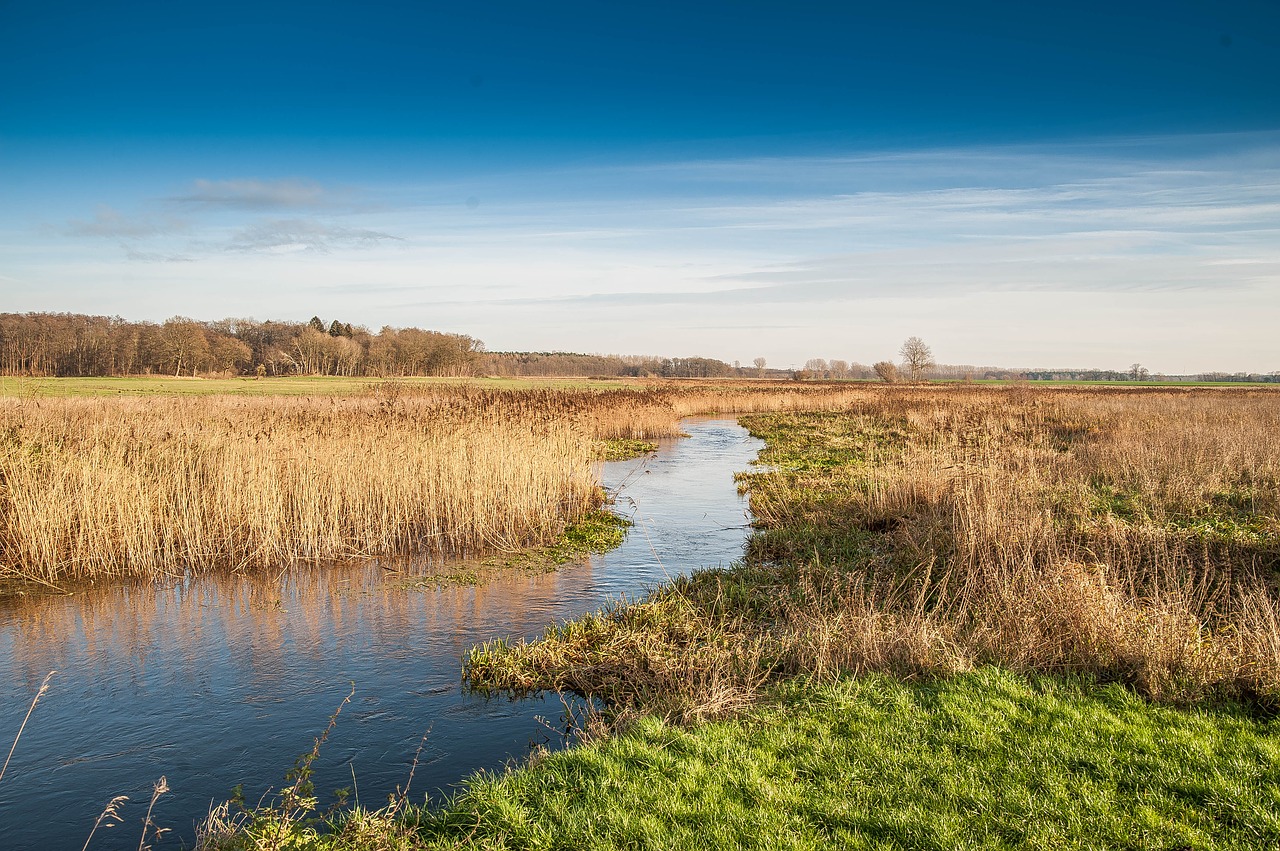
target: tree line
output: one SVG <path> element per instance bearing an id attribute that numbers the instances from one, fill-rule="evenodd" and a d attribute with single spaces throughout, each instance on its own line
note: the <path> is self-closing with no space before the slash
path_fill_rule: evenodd
<path id="1" fill-rule="evenodd" d="M 162 323 L 128 321 L 121 318 L 64 313 L 0 313 L 0 374 L 71 377 L 112 376 L 147 374 L 191 375 L 214 374 L 391 376 L 471 374 L 483 342 L 466 335 L 411 328 L 382 327 L 377 333 L 335 319 L 326 325 L 318 316 L 305 323 L 230 318 L 214 322 L 176 316 Z"/>
<path id="2" fill-rule="evenodd" d="M 485 352 L 477 357 L 475 363 L 477 372 L 484 375 L 517 377 L 530 376 L 568 376 L 693 378 L 752 377 L 757 371 L 715 359 L 702 357 L 671 357 L 587 354 L 560 352 Z"/>
<path id="3" fill-rule="evenodd" d="M 0 313 L 0 375 L 84 377 L 150 374 L 189 375 L 296 375 L 383 376 L 468 375 L 521 376 L 589 375 L 619 377 L 715 378 L 754 375 L 758 372 L 712 358 L 600 355 L 554 352 L 486 352 L 482 341 L 463 334 L 386 326 L 375 333 L 362 326 L 313 316 L 308 322 L 296 322 L 230 318 L 216 321 L 202 321 L 180 316 L 158 323 L 70 313 Z"/>

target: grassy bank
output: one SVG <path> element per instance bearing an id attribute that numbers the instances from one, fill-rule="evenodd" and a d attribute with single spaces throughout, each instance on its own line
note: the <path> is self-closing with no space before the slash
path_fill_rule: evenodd
<path id="1" fill-rule="evenodd" d="M 560 536 L 547 545 L 521 549 L 514 552 L 494 553 L 479 557 L 447 560 L 435 572 L 403 579 L 395 584 L 404 589 L 431 589 L 463 585 L 481 585 L 499 574 L 515 570 L 535 574 L 551 572 L 571 562 L 607 552 L 621 545 L 632 522 L 606 508 L 591 510 L 567 524 Z"/>
<path id="2" fill-rule="evenodd" d="M 459 553 L 508 550 L 547 544 L 600 499 L 591 469 L 592 443 L 569 421 L 546 418 L 544 400 L 524 395 L 470 393 L 438 396 L 369 395 L 337 399 L 260 398 L 0 400 L 0 576 L 50 583 L 128 575 L 152 576 L 206 569 L 255 569 L 296 561 L 367 556 L 418 550 Z"/>
<path id="3" fill-rule="evenodd" d="M 204 849 L 304 848 L 335 849 L 795 848 L 906 849 L 1010 848 L 1262 849 L 1280 842 L 1280 739 L 1273 723 L 1233 708 L 1191 712 L 1153 706 L 1121 687 L 1095 688 L 1076 682 L 984 669 L 957 677 L 913 684 L 880 675 L 835 681 L 819 687 L 792 684 L 775 692 L 773 702 L 736 719 L 683 729 L 649 717 L 616 737 L 543 757 L 521 770 L 473 779 L 462 794 L 438 810 L 400 804 L 379 812 L 351 811 L 307 825 L 299 815 L 286 824 L 275 811 L 249 815 L 226 807 L 203 839 Z"/>
<path id="4" fill-rule="evenodd" d="M 541 640 L 478 646 L 466 662 L 472 687 L 500 691 L 568 690 L 604 701 L 616 735 L 501 776 L 476 778 L 462 796 L 440 808 L 419 809 L 401 800 L 385 811 L 341 813 L 318 834 L 275 811 L 259 812 L 206 834 L 207 848 L 263 847 L 275 830 L 316 848 L 823 847 L 880 848 L 1268 848 L 1280 841 L 1280 730 L 1273 719 L 1280 706 L 1280 446 L 1280 395 L 1267 392 L 1047 391 L 977 388 L 868 389 L 825 410 L 804 412 L 776 397 L 774 410 L 742 420 L 767 441 L 766 468 L 745 477 L 759 526 L 743 563 L 677 580 L 646 598 L 551 628 Z"/>
<path id="5" fill-rule="evenodd" d="M 540 642 L 490 645 L 473 651 L 467 672 L 476 687 L 522 691 L 561 687 L 601 697 L 615 706 L 685 718 L 713 717 L 747 704 L 772 680 L 881 670 L 907 676 L 948 674 L 991 663 L 1017 671 L 1080 674 L 1126 684 L 1152 699 L 1186 703 L 1218 695 L 1280 706 L 1280 446 L 1271 438 L 1280 428 L 1280 395 L 1272 393 L 967 390 L 889 392 L 871 395 L 841 411 L 773 414 L 743 419 L 769 445 L 762 458 L 773 469 L 746 477 L 759 526 L 743 564 L 677 581 L 646 599 L 557 627 Z"/>

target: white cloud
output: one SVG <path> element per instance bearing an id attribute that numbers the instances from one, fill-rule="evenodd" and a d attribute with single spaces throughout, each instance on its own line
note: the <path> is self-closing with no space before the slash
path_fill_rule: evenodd
<path id="1" fill-rule="evenodd" d="M 187 226 L 185 221 L 168 217 L 158 219 L 150 217 L 127 215 L 105 204 L 99 204 L 91 220 L 69 220 L 64 231 L 73 236 L 105 237 L 115 239 L 149 237 L 184 230 Z"/>

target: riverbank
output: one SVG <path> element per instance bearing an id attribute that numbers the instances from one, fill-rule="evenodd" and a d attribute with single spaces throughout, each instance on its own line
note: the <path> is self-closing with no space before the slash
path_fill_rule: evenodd
<path id="1" fill-rule="evenodd" d="M 773 414 L 742 419 L 769 447 L 763 458 L 772 468 L 745 477 L 760 528 L 742 564 L 677 580 L 644 599 L 563 624 L 535 642 L 496 642 L 473 650 L 466 667 L 472 686 L 520 693 L 561 687 L 603 700 L 620 735 L 498 777 L 482 777 L 442 809 L 410 807 L 340 816 L 330 836 L 306 840 L 314 848 L 435 847 L 1012 847 L 1261 848 L 1280 842 L 1280 732 L 1276 725 L 1280 658 L 1275 581 L 1280 545 L 1280 452 L 1270 438 L 1280 426 L 1280 398 L 1273 394 L 1151 393 L 993 391 L 966 389 L 877 392 L 837 412 Z M 248 847 L 280 820 L 269 812 L 265 821 L 229 834 L 210 833 L 206 847 Z"/>
<path id="2" fill-rule="evenodd" d="M 455 563 L 413 556 L 302 564 L 267 572 L 204 571 L 157 582 L 98 582 L 61 594 L 50 591 L 0 600 L 0 723 L 12 738 L 45 674 L 56 668 L 48 693 L 37 706 L 0 786 L 0 823 L 6 848 L 80 848 L 108 798 L 127 794 L 118 829 L 98 833 L 90 849 L 136 848 L 153 781 L 165 774 L 171 791 L 157 802 L 153 817 L 167 832 L 155 849 L 193 848 L 197 824 L 240 783 L 250 801 L 267 798 L 355 682 L 356 692 L 312 768 L 321 810 L 332 804 L 334 789 L 352 788 L 352 800 L 378 806 L 405 781 L 423 734 L 428 735 L 413 782 L 414 798 L 439 798 L 477 770 L 497 770 L 528 755 L 531 742 L 550 749 L 561 747 L 559 698 L 487 699 L 460 687 L 460 658 L 469 648 L 496 636 L 537 637 L 548 624 L 579 617 L 622 595 L 635 599 L 681 565 L 728 563 L 743 551 L 746 505 L 734 486 L 733 474 L 746 469 L 761 445 L 731 420 L 702 418 L 677 423 L 689 437 L 656 440 L 658 450 L 635 460 L 597 464 L 598 482 L 618 499 L 610 508 L 635 524 L 620 547 L 557 566 L 511 554 L 471 583 L 452 576 Z M 588 544 L 611 530 L 605 527 L 584 536 Z"/>
<path id="3" fill-rule="evenodd" d="M 463 557 L 517 552 L 549 545 L 599 502 L 591 464 L 651 449 L 653 439 L 679 434 L 678 420 L 692 413 L 835 408 L 867 390 L 825 386 L 675 384 L 607 391 L 547 389 L 484 390 L 470 384 L 381 382 L 345 396 L 229 395 L 81 398 L 0 397 L 0 584 L 42 584 L 57 589 L 76 581 L 124 578 L 168 578 L 208 570 L 277 571 L 286 564 L 406 554 Z"/>
<path id="4" fill-rule="evenodd" d="M 479 777 L 442 809 L 418 809 L 402 803 L 380 812 L 348 811 L 324 833 L 297 823 L 285 829 L 285 844 L 271 844 L 280 821 L 258 812 L 258 821 L 240 822 L 229 808 L 204 848 L 413 849 L 632 849 L 895 849 L 1020 848 L 1263 849 L 1280 843 L 1280 748 L 1274 722 L 1260 721 L 1241 708 L 1188 711 L 1152 705 L 1122 687 L 1014 674 L 988 667 L 950 678 L 912 683 L 879 674 L 816 685 L 793 683 L 776 691 L 769 703 L 735 719 L 682 728 L 648 716 L 615 737 L 544 757 L 517 771 Z"/>

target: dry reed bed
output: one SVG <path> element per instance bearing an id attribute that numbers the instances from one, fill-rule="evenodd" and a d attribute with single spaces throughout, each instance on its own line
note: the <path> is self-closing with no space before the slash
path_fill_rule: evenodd
<path id="1" fill-rule="evenodd" d="M 598 499 L 587 444 L 570 425 L 545 416 L 520 398 L 474 396 L 463 398 L 240 399 L 58 400 L 0 403 L 0 539 L 3 576 L 55 583 L 68 578 L 163 574 L 210 567 L 257 567 L 294 561 L 386 553 L 406 549 L 463 550 L 506 549 L 547 542 Z"/>
<path id="2" fill-rule="evenodd" d="M 296 561 L 374 555 L 407 550 L 472 553 L 547 544 L 598 498 L 591 461 L 597 439 L 676 436 L 682 413 L 716 407 L 722 410 L 767 410 L 778 404 L 829 405 L 832 389 L 747 387 L 729 392 L 699 385 L 610 391 L 498 390 L 382 383 L 365 395 L 347 398 L 225 397 L 128 399 L 0 400 L 0 578 L 56 584 L 65 580 L 119 576 L 154 576 L 215 567 L 256 568 Z"/>
<path id="3" fill-rule="evenodd" d="M 1214 689 L 1239 696 L 1280 695 L 1280 635 L 1275 588 L 1280 562 L 1280 448 L 1270 436 L 1280 433 L 1280 394 L 1264 393 L 975 392 L 944 396 L 907 393 L 888 397 L 859 415 L 902 426 L 902 444 L 866 466 L 847 470 L 840 508 L 853 525 L 879 531 L 881 557 L 869 560 L 878 569 L 822 582 L 808 576 L 810 605 L 798 607 L 787 617 L 793 629 L 810 637 L 794 646 L 829 648 L 793 663 L 802 668 L 956 670 L 991 661 L 1021 670 L 1078 671 L 1127 682 L 1153 698 L 1194 699 Z M 775 521 L 797 479 L 780 478 L 778 491 L 763 487 L 753 505 Z M 841 623 L 835 637 L 813 612 L 834 612 Z"/>
<path id="4" fill-rule="evenodd" d="M 689 719 L 715 716 L 756 699 L 770 678 L 884 670 L 908 676 L 941 674 L 992 662 L 1022 671 L 1076 672 L 1126 682 L 1155 699 L 1186 701 L 1217 693 L 1280 705 L 1280 442 L 1280 394 L 1268 392 L 866 388 L 841 412 L 747 420 L 770 440 L 775 471 L 750 476 L 752 507 L 763 530 L 752 540 L 747 563 L 734 569 L 702 572 L 636 602 L 554 629 L 539 643 L 488 646 L 473 652 L 468 669 L 473 685 L 514 689 L 569 688 L 621 705 Z"/>

